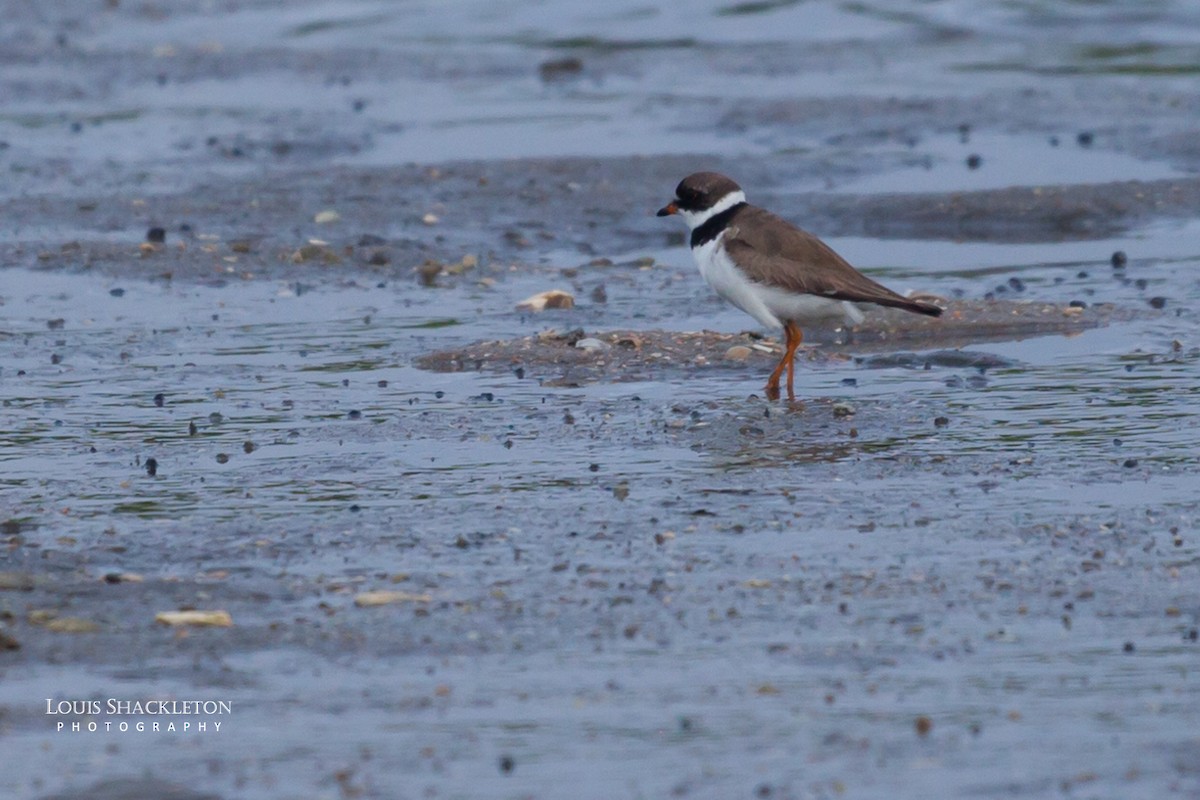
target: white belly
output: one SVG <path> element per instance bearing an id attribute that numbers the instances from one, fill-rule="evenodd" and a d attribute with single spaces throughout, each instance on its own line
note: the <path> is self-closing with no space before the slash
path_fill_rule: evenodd
<path id="1" fill-rule="evenodd" d="M 806 294 L 797 294 L 748 280 L 728 256 L 721 245 L 722 235 L 692 251 L 702 277 L 718 294 L 754 318 L 765 327 L 782 328 L 785 321 L 791 320 L 801 325 L 813 322 L 834 320 L 855 323 L 862 322 L 863 313 L 853 303 Z"/>

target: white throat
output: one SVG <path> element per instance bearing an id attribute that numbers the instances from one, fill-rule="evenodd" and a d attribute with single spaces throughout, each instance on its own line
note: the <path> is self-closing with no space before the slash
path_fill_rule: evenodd
<path id="1" fill-rule="evenodd" d="M 746 196 L 741 189 L 728 194 L 710 208 L 699 211 L 691 211 L 680 208 L 678 212 L 690 229 L 695 230 L 713 217 L 741 203 L 746 202 Z"/>

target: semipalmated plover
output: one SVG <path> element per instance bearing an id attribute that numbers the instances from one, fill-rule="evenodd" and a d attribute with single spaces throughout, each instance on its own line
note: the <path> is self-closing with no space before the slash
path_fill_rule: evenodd
<path id="1" fill-rule="evenodd" d="M 746 201 L 746 195 L 737 183 L 720 173 L 700 172 L 687 177 L 677 186 L 674 199 L 657 212 L 657 216 L 680 215 L 691 230 L 690 247 L 702 277 L 718 294 L 769 328 L 784 328 L 787 348 L 764 389 L 771 400 L 779 398 L 779 380 L 786 365 L 788 398 L 793 399 L 794 355 L 802 340 L 800 325 L 822 320 L 841 319 L 856 323 L 864 318 L 856 303 L 870 303 L 938 317 L 943 309 L 932 303 L 905 298 L 863 275 L 817 237 Z"/>

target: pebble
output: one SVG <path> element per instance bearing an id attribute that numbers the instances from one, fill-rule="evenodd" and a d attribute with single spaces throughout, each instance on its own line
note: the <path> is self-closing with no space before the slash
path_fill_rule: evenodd
<path id="1" fill-rule="evenodd" d="M 434 259 L 427 259 L 420 265 L 416 269 L 421 281 L 423 285 L 430 286 L 434 285 L 436 277 L 443 271 L 443 263 Z"/>
<path id="2" fill-rule="evenodd" d="M 515 767 L 515 761 L 511 755 L 502 755 L 499 760 L 499 769 L 504 774 L 511 774 Z"/>
<path id="3" fill-rule="evenodd" d="M 839 418 L 846 418 L 854 415 L 856 410 L 852 405 L 845 403 L 835 403 L 832 407 L 833 416 Z"/>
<path id="4" fill-rule="evenodd" d="M 152 477 L 156 476 L 158 465 L 158 461 L 152 457 L 146 459 L 144 466 L 148 475 Z"/>
<path id="5" fill-rule="evenodd" d="M 164 228 L 160 227 L 151 227 L 146 234 L 146 239 L 148 242 L 161 244 L 165 242 L 166 233 Z"/>
<path id="6" fill-rule="evenodd" d="M 81 618 L 73 617 L 64 617 L 50 620 L 43 625 L 49 631 L 61 633 L 90 633 L 99 630 L 99 625 L 93 621 Z"/>
<path id="7" fill-rule="evenodd" d="M 619 338 L 616 343 L 617 346 L 627 349 L 637 350 L 641 348 L 643 343 L 642 338 L 631 334 L 626 336 Z"/>
<path id="8" fill-rule="evenodd" d="M 933 723 L 931 719 L 928 716 L 923 715 L 916 717 L 915 724 L 915 729 L 918 735 L 924 737 L 928 735 L 932 731 Z"/>
<path id="9" fill-rule="evenodd" d="M 724 359 L 735 361 L 744 361 L 749 358 L 753 351 L 751 348 L 744 345 L 733 345 L 724 354 Z"/>
<path id="10" fill-rule="evenodd" d="M 162 393 L 158 393 L 154 395 L 153 400 L 155 406 L 160 408 L 164 406 L 165 400 L 165 395 Z"/>
<path id="11" fill-rule="evenodd" d="M 934 423 L 935 427 L 945 427 L 949 425 L 949 421 L 948 417 L 943 416 L 939 416 L 934 419 Z"/>
<path id="12" fill-rule="evenodd" d="M 1128 259 L 1126 253 L 1123 251 L 1118 250 L 1113 253 L 1111 257 L 1111 264 L 1114 269 L 1123 269 L 1127 264 Z"/>
<path id="13" fill-rule="evenodd" d="M 26 573 L 10 572 L 0 572 L 0 590 L 32 591 L 35 587 L 36 583 L 34 576 Z"/>
<path id="14" fill-rule="evenodd" d="M 314 217 L 314 222 L 317 224 L 328 224 L 336 222 L 341 219 L 340 213 L 334 210 L 324 210 L 317 213 Z"/>
<path id="15" fill-rule="evenodd" d="M 447 274 L 458 275 L 475 268 L 478 264 L 478 257 L 473 254 L 466 254 L 458 262 L 444 266 L 444 270 Z"/>
<path id="16" fill-rule="evenodd" d="M 216 462 L 220 464 L 226 464 L 229 460 L 229 455 L 225 453 L 218 453 L 215 458 Z"/>
<path id="17" fill-rule="evenodd" d="M 978 169 L 981 165 L 982 161 L 982 157 L 977 154 L 972 154 L 967 157 L 966 162 L 967 167 L 972 170 Z"/>
<path id="18" fill-rule="evenodd" d="M 574 307 L 574 296 L 563 290 L 553 289 L 536 294 L 518 303 L 516 307 L 517 310 L 538 312 L 548 309 L 569 309 Z"/>
<path id="19" fill-rule="evenodd" d="M 1152 298 L 1148 301 L 1150 306 L 1156 309 L 1160 309 L 1164 308 L 1167 302 L 1166 298 L 1161 296 L 1157 296 Z"/>
<path id="20" fill-rule="evenodd" d="M 1089 131 L 1083 131 L 1078 134 L 1076 138 L 1079 145 L 1083 147 L 1090 147 L 1094 141 L 1094 134 Z"/>
<path id="21" fill-rule="evenodd" d="M 426 214 L 421 218 L 422 223 L 428 226 L 436 225 L 440 222 L 440 218 L 431 212 Z"/>
<path id="22" fill-rule="evenodd" d="M 541 63 L 538 68 L 539 74 L 543 81 L 561 80 L 577 76 L 583 71 L 583 61 L 577 57 L 569 56 L 566 57 L 548 60 Z"/>
<path id="23" fill-rule="evenodd" d="M 155 621 L 159 623 L 174 626 L 190 625 L 197 626 L 230 627 L 234 624 L 229 612 L 221 610 L 202 610 L 194 609 L 177 611 L 160 612 L 155 615 Z"/>
<path id="24" fill-rule="evenodd" d="M 341 259 L 334 249 L 327 244 L 316 240 L 312 240 L 292 253 L 289 258 L 292 263 L 304 263 L 317 260 L 329 265 L 340 263 Z M 297 295 L 303 293 L 297 290 Z"/>
<path id="25" fill-rule="evenodd" d="M 575 348 L 588 351 L 602 351 L 611 349 L 610 345 L 596 338 L 588 337 L 575 342 Z"/>
<path id="26" fill-rule="evenodd" d="M 354 600 L 355 605 L 359 607 L 371 607 L 406 602 L 426 604 L 432 602 L 432 596 L 428 594 L 386 590 L 364 592 L 356 596 Z"/>

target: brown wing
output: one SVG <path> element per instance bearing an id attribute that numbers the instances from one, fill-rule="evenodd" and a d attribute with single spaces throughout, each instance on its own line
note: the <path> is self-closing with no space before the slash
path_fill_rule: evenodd
<path id="1" fill-rule="evenodd" d="M 863 275 L 817 237 L 795 227 L 773 214 L 755 206 L 740 207 L 730 221 L 724 239 L 724 245 L 729 253 L 753 281 L 795 292 L 806 293 L 833 299 L 890 306 L 932 316 L 939 316 L 943 309 L 930 303 L 909 300 Z"/>

